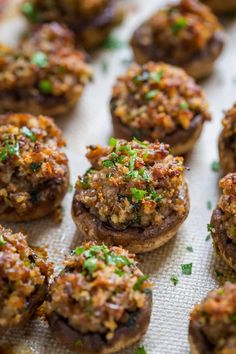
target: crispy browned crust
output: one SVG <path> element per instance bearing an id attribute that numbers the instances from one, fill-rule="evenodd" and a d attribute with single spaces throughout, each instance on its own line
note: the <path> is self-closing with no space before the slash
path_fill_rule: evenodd
<path id="1" fill-rule="evenodd" d="M 31 297 L 29 300 L 27 307 L 25 309 L 23 314 L 22 314 L 20 323 L 16 326 L 18 327 L 16 328 L 24 326 L 35 313 L 35 312 L 39 306 L 40 307 L 44 301 L 46 297 L 48 289 L 48 282 L 49 281 L 45 280 L 44 284 L 39 288 L 37 290 Z M 0 325 L 0 336 L 4 335 L 7 331 L 11 329 L 13 327 L 1 327 Z"/>
<path id="2" fill-rule="evenodd" d="M 226 174 L 236 172 L 236 168 L 234 152 L 233 151 L 225 142 L 224 132 L 222 131 L 219 137 L 218 148 L 219 150 L 220 164 L 223 171 L 223 174 L 226 175 Z"/>
<path id="3" fill-rule="evenodd" d="M 216 32 L 214 37 L 205 49 L 194 56 L 191 60 L 186 63 L 177 63 L 172 61 L 171 58 L 167 58 L 162 56 L 157 46 L 152 44 L 145 46 L 139 42 L 139 37 L 148 30 L 148 26 L 144 24 L 136 30 L 132 38 L 130 43 L 133 50 L 135 59 L 139 64 L 143 64 L 149 61 L 163 61 L 173 65 L 181 66 L 188 74 L 196 79 L 201 79 L 209 75 L 213 70 L 215 61 L 222 51 L 224 46 L 224 33 L 220 30 Z"/>
<path id="4" fill-rule="evenodd" d="M 145 306 L 141 309 L 129 315 L 128 323 L 124 325 L 120 325 L 116 330 L 112 339 L 108 341 L 99 333 L 82 334 L 70 327 L 66 321 L 56 313 L 53 313 L 47 318 L 52 331 L 57 337 L 73 351 L 82 354 L 108 354 L 115 353 L 137 342 L 146 332 L 149 324 L 152 307 L 152 295 L 151 292 L 147 294 Z"/>
<path id="5" fill-rule="evenodd" d="M 234 12 L 236 11 L 236 0 L 228 0 L 224 2 L 225 1 L 219 0 L 204 0 L 203 2 L 210 7 L 211 7 L 214 12 L 218 14 L 225 14 L 229 13 Z"/>
<path id="6" fill-rule="evenodd" d="M 219 254 L 228 265 L 235 270 L 236 270 L 236 244 L 234 244 L 232 240 L 228 237 L 226 231 L 222 222 L 223 213 L 220 208 L 216 208 L 213 212 L 211 220 L 211 223 L 213 227 L 212 233 L 212 237 L 217 250 Z"/>
<path id="7" fill-rule="evenodd" d="M 191 354 L 213 354 L 214 352 L 212 347 L 205 336 L 201 329 L 201 328 L 200 324 L 196 321 L 190 320 L 189 327 L 189 340 L 190 344 Z"/>
<path id="8" fill-rule="evenodd" d="M 72 207 L 72 216 L 77 227 L 84 239 L 85 240 L 97 241 L 99 243 L 103 242 L 109 245 L 113 245 L 122 246 L 133 253 L 142 253 L 154 250 L 160 247 L 176 235 L 177 231 L 188 215 L 189 211 L 189 199 L 188 186 L 186 182 L 184 182 L 181 192 L 181 196 L 185 202 L 185 214 L 180 217 L 173 214 L 164 221 L 161 227 L 154 226 L 150 226 L 146 228 L 129 227 L 125 230 L 115 230 L 101 221 L 95 216 L 90 213 L 83 205 L 82 203 L 77 201 L 74 196 Z"/>
<path id="9" fill-rule="evenodd" d="M 14 209 L 10 209 L 3 213 L 0 213 L 0 221 L 11 222 L 24 222 L 36 220 L 44 217 L 48 215 L 54 211 L 61 203 L 64 197 L 68 190 L 69 186 L 69 168 L 67 167 L 68 171 L 67 176 L 63 183 L 58 185 L 55 183 L 44 189 L 48 191 L 48 199 L 44 201 L 32 203 L 32 209 L 27 209 L 27 213 L 21 214 L 17 213 Z"/>
<path id="10" fill-rule="evenodd" d="M 201 134 L 204 122 L 204 118 L 200 115 L 196 115 L 191 122 L 189 128 L 187 129 L 180 128 L 171 134 L 167 135 L 161 139 L 163 142 L 168 144 L 171 146 L 171 150 L 174 155 L 183 155 L 191 151 Z M 113 129 L 114 133 L 113 135 L 118 138 L 122 138 L 127 140 L 131 140 L 136 135 L 134 131 L 127 126 L 126 126 L 114 115 L 112 115 Z M 143 133 L 139 130 L 138 138 L 141 140 L 146 140 L 151 142 L 154 141 L 151 137 L 151 135 Z"/>

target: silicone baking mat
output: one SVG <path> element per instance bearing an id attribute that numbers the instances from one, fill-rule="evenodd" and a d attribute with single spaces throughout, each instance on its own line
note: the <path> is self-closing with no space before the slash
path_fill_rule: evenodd
<path id="1" fill-rule="evenodd" d="M 189 217 L 174 239 L 158 250 L 138 257 L 142 270 L 150 275 L 154 283 L 154 297 L 152 317 L 148 331 L 142 342 L 121 353 L 134 354 L 139 346 L 144 345 L 148 354 L 184 354 L 189 352 L 188 337 L 188 320 L 190 310 L 207 292 L 227 279 L 233 279 L 233 273 L 216 257 L 210 240 L 206 240 L 207 236 L 207 227 L 211 214 L 210 206 L 216 203 L 218 196 L 218 184 L 219 174 L 211 169 L 212 162 L 218 159 L 217 148 L 217 141 L 224 109 L 230 108 L 236 99 L 236 20 L 231 19 L 224 23 L 227 34 L 227 41 L 224 52 L 216 64 L 214 74 L 202 84 L 207 94 L 213 118 L 212 122 L 206 124 L 200 140 L 186 162 L 191 170 L 185 174 L 189 181 L 191 198 L 191 209 Z M 71 183 L 75 183 L 77 175 L 83 173 L 89 166 L 84 156 L 87 144 L 106 144 L 112 133 L 112 128 L 108 105 L 112 86 L 116 76 L 124 71 L 132 56 L 128 46 L 122 46 L 119 50 L 107 50 L 99 52 L 92 61 L 95 72 L 94 82 L 87 87 L 83 96 L 77 107 L 70 116 L 56 120 L 63 131 L 68 143 L 66 151 L 69 157 L 71 172 Z M 65 254 L 81 241 L 72 221 L 70 212 L 73 193 L 68 193 L 63 203 L 63 220 L 58 224 L 53 217 L 26 224 L 7 225 L 15 230 L 27 232 L 31 245 L 48 247 L 49 259 L 55 263 L 56 272 L 58 271 Z M 70 352 L 53 338 L 47 325 L 42 319 L 32 319 L 22 330 L 11 331 L 7 336 L 0 339 L 0 345 L 9 344 L 11 353 L 64 354 Z M 126 43 L 135 28 L 156 9 L 167 2 L 163 0 L 134 0 L 124 2 L 130 5 L 130 12 L 125 21 L 114 33 L 115 38 Z M 6 43 L 14 44 L 27 25 L 16 9 L 17 1 L 11 0 L 9 9 L 0 24 L 0 40 Z M 181 276 L 181 264 L 192 263 L 192 275 Z M 170 279 L 174 274 L 180 280 L 175 287 Z"/>

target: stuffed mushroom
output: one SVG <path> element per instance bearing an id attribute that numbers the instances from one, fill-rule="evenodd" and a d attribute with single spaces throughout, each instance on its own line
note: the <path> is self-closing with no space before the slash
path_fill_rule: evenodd
<path id="1" fill-rule="evenodd" d="M 213 212 L 211 223 L 211 229 L 213 241 L 218 254 L 219 254 L 230 267 L 236 270 L 236 173 L 232 173 L 224 177 L 220 182 L 220 186 L 223 191 L 223 193 L 218 202 L 217 206 Z"/>
<path id="2" fill-rule="evenodd" d="M 54 334 L 74 351 L 83 354 L 104 354 L 115 353 L 137 342 L 146 331 L 150 320 L 152 304 L 152 286 L 148 279 L 138 268 L 133 255 L 120 247 L 110 247 L 85 242 L 81 247 L 77 247 L 72 254 L 65 260 L 65 268 L 52 284 L 49 293 L 49 298 L 46 304 L 46 315 L 50 326 Z"/>
<path id="3" fill-rule="evenodd" d="M 119 24 L 122 20 L 124 15 L 124 10 L 122 5 L 121 7 L 121 1 L 115 0 L 85 0 L 87 1 L 79 0 L 74 0 L 70 1 L 62 0 L 53 1 L 43 0 L 27 0 L 23 2 L 22 11 L 29 21 L 34 23 L 55 21 L 60 23 L 64 23 L 75 32 L 78 44 L 88 50 L 94 49 L 103 43 L 113 28 Z"/>
<path id="4" fill-rule="evenodd" d="M 40 253 L 31 249 L 27 243 L 26 236 L 20 233 L 14 233 L 10 230 L 4 228 L 0 226 L 0 311 L 0 332 L 1 336 L 8 330 L 12 328 L 24 325 L 36 311 L 38 307 L 42 304 L 46 296 L 48 285 L 48 279 L 52 272 L 51 264 L 47 263 Z"/>
<path id="5" fill-rule="evenodd" d="M 190 315 L 189 336 L 191 347 L 191 354 L 232 354 L 236 353 L 236 321 L 235 317 L 236 309 L 236 285 L 228 282 L 223 285 L 223 287 L 210 291 L 204 300 L 200 304 L 196 305 Z"/>
<path id="6" fill-rule="evenodd" d="M 219 148 L 220 164 L 222 169 L 225 175 L 226 174 L 232 172 L 236 172 L 236 104 L 228 111 L 227 111 L 222 121 L 223 128 L 219 138 Z"/>
<path id="7" fill-rule="evenodd" d="M 23 221 L 28 221 L 40 218 L 50 213 L 59 206 L 68 189 L 69 183 L 69 171 L 67 158 L 62 149 L 65 145 L 65 142 L 61 135 L 61 131 L 57 127 L 51 119 L 43 116 L 36 117 L 28 114 L 10 114 L 8 115 L 0 116 L 0 220 L 16 222 Z"/>
<path id="8" fill-rule="evenodd" d="M 236 0 L 228 0 L 224 2 L 225 1 L 219 0 L 201 0 L 202 2 L 208 6 L 216 13 L 220 15 L 223 14 L 223 15 L 227 14 L 231 14 L 232 12 L 236 12 Z"/>
<path id="9" fill-rule="evenodd" d="M 112 98 L 110 104 L 114 130 L 114 135 L 119 138 L 131 139 L 135 136 L 142 140 L 154 141 L 157 139 L 171 145 L 172 152 L 177 155 L 185 154 L 191 150 L 199 137 L 203 127 L 204 122 L 211 118 L 205 96 L 203 90 L 183 70 L 167 64 L 150 62 L 143 65 L 134 65 L 129 68 L 126 74 L 118 78 L 113 88 Z"/>
<path id="10" fill-rule="evenodd" d="M 138 63 L 142 64 L 151 60 L 156 62 L 162 61 L 179 66 L 185 69 L 187 73 L 197 79 L 203 78 L 212 72 L 215 61 L 222 51 L 224 43 L 224 33 L 222 28 L 216 17 L 212 14 L 209 8 L 196 0 L 182 0 L 176 4 L 173 4 L 161 9 L 139 27 L 134 33 L 131 42 L 135 58 Z"/>
<path id="11" fill-rule="evenodd" d="M 20 112 L 29 112 L 33 114 L 46 114 L 51 116 L 64 114 L 73 108 L 79 99 L 83 91 L 85 85 L 91 80 L 92 74 L 91 68 L 87 64 L 85 60 L 85 54 L 74 49 L 73 42 L 73 37 L 70 31 L 58 24 L 54 23 L 48 25 L 44 25 L 28 35 L 20 44 L 17 48 L 10 48 L 2 44 L 0 46 L 1 55 L 0 62 L 0 112 L 3 113 L 11 111 Z"/>
<path id="12" fill-rule="evenodd" d="M 95 146 L 89 146 L 87 157 L 91 163 L 91 167 L 84 176 L 79 178 L 76 184 L 72 210 L 74 220 L 81 234 L 87 240 L 92 240 L 113 245 L 120 245 L 135 253 L 141 253 L 153 250 L 161 246 L 173 237 L 188 215 L 189 209 L 189 200 L 188 187 L 183 175 L 184 170 L 183 159 L 179 157 L 173 157 L 169 151 L 169 146 L 158 142 L 152 144 L 135 140 L 129 142 L 112 138 L 108 147 Z"/>

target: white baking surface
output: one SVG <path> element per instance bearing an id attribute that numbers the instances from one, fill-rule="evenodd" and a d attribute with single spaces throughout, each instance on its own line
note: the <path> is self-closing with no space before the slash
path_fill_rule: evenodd
<path id="1" fill-rule="evenodd" d="M 191 198 L 191 209 L 189 217 L 175 238 L 159 250 L 139 257 L 141 267 L 145 273 L 149 273 L 154 283 L 154 298 L 152 319 L 147 333 L 142 342 L 122 353 L 131 354 L 135 353 L 138 346 L 144 345 L 148 354 L 184 354 L 189 353 L 188 337 L 188 319 L 189 313 L 194 304 L 204 297 L 208 291 L 221 283 L 226 279 L 233 279 L 233 274 L 215 255 L 211 241 L 205 241 L 207 234 L 206 226 L 210 219 L 211 212 L 207 207 L 207 201 L 211 201 L 213 205 L 217 202 L 218 190 L 217 186 L 219 175 L 211 170 L 211 162 L 218 159 L 217 142 L 223 110 L 230 108 L 236 99 L 236 20 L 232 19 L 226 23 L 227 41 L 224 52 L 216 64 L 215 71 L 212 76 L 202 84 L 207 94 L 213 118 L 212 123 L 206 123 L 202 136 L 191 155 L 186 163 L 191 169 L 186 174 L 189 181 Z M 57 120 L 68 142 L 67 153 L 70 161 L 71 179 L 73 185 L 78 174 L 82 174 L 89 166 L 84 156 L 87 144 L 106 144 L 112 133 L 111 121 L 108 106 L 112 85 L 116 76 L 126 70 L 123 61 L 131 57 L 131 53 L 128 47 L 120 50 L 100 52 L 92 62 L 95 70 L 95 81 L 87 87 L 84 94 L 75 111 L 69 117 Z M 49 258 L 54 262 L 58 271 L 62 260 L 69 249 L 79 242 L 79 236 L 72 221 L 70 211 L 73 193 L 68 193 L 63 203 L 64 214 L 62 223 L 57 225 L 52 217 L 36 222 L 24 224 L 9 225 L 16 230 L 27 232 L 32 245 L 48 245 Z M 53 338 L 47 325 L 40 319 L 33 319 L 24 329 L 11 331 L 6 337 L 0 339 L 0 343 L 14 343 L 14 354 L 27 353 L 29 348 L 31 353 L 44 354 L 62 354 L 70 352 Z M 132 10 L 126 20 L 114 33 L 119 38 L 127 40 L 135 28 L 156 9 L 165 3 L 165 0 L 134 0 L 125 2 L 133 5 Z M 26 25 L 25 20 L 17 15 L 14 9 L 6 20 L 0 22 L 0 40 L 8 44 L 13 44 Z M 192 276 L 181 276 L 180 264 L 193 262 Z M 170 279 L 173 274 L 179 275 L 179 282 L 176 287 L 171 283 Z M 216 271 L 224 272 L 225 277 L 217 277 Z M 187 246 L 193 246 L 193 253 L 186 251 Z M 104 62 L 107 63 L 107 71 L 103 72 Z"/>

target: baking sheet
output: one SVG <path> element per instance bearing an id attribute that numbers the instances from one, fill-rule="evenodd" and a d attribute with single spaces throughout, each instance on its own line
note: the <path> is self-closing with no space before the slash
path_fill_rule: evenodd
<path id="1" fill-rule="evenodd" d="M 189 312 L 195 303 L 205 296 L 208 291 L 228 279 L 235 280 L 233 273 L 216 257 L 210 240 L 206 242 L 207 228 L 211 214 L 206 204 L 210 201 L 214 207 L 218 197 L 218 190 L 217 186 L 219 175 L 211 170 L 211 162 L 218 159 L 217 148 L 217 138 L 221 127 L 220 123 L 224 109 L 229 109 L 236 100 L 236 20 L 230 19 L 225 24 L 227 35 L 227 41 L 225 49 L 216 66 L 214 74 L 202 84 L 206 91 L 214 121 L 206 124 L 201 138 L 186 163 L 191 169 L 185 176 L 189 179 L 191 199 L 191 210 L 188 218 L 176 237 L 160 249 L 145 255 L 139 256 L 140 266 L 145 273 L 149 273 L 154 283 L 154 298 L 152 318 L 148 331 L 142 342 L 121 353 L 126 354 L 134 353 L 139 346 L 144 345 L 148 354 L 182 354 L 189 353 L 188 336 L 187 332 Z M 95 71 L 95 81 L 87 87 L 81 100 L 74 112 L 66 118 L 61 118 L 56 121 L 62 129 L 68 142 L 66 151 L 69 157 L 71 172 L 71 183 L 75 183 L 77 175 L 82 174 L 89 166 L 84 156 L 87 144 L 106 144 L 112 133 L 111 121 L 108 106 L 112 85 L 116 76 L 126 69 L 125 64 L 131 57 L 131 52 L 128 48 L 112 51 L 99 52 L 93 60 L 93 64 Z M 60 264 L 68 250 L 80 242 L 80 238 L 72 221 L 70 212 L 73 193 L 68 193 L 63 203 L 63 221 L 58 225 L 53 217 L 26 224 L 7 225 L 18 231 L 22 231 L 28 234 L 31 245 L 48 247 L 49 257 L 51 261 L 55 262 L 56 271 L 60 269 Z M 10 345 L 13 353 L 63 354 L 71 353 L 53 338 L 46 323 L 39 318 L 31 320 L 22 330 L 13 330 L 6 336 L 0 339 L 0 346 Z M 131 11 L 125 22 L 113 34 L 118 38 L 126 42 L 137 25 L 151 14 L 153 10 L 167 2 L 166 0 L 152 0 L 146 1 L 140 0 L 126 1 L 131 7 Z M 15 6 L 19 1 L 10 0 L 10 7 L 5 20 L 0 22 L 0 40 L 9 44 L 14 44 L 20 34 L 26 27 L 25 21 L 17 13 Z M 180 266 L 184 263 L 193 263 L 191 276 L 182 276 Z M 170 279 L 172 275 L 176 275 L 180 278 L 177 287 L 173 285 Z M 193 246 L 193 253 L 186 250 L 187 246 Z"/>

